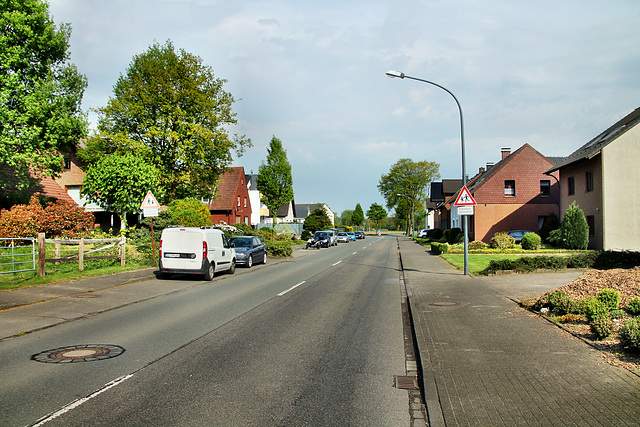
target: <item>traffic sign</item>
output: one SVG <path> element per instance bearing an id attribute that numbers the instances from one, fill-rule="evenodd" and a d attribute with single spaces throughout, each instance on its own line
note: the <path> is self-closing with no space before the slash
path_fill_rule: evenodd
<path id="1" fill-rule="evenodd" d="M 474 206 L 458 206 L 457 208 L 457 212 L 459 216 L 468 215 L 474 215 Z"/>
<path id="2" fill-rule="evenodd" d="M 160 208 L 160 206 L 156 199 L 150 190 L 149 190 L 144 199 L 140 207 L 142 209 L 151 209 L 156 208 L 156 209 Z"/>
<path id="3" fill-rule="evenodd" d="M 454 204 L 456 206 L 474 206 L 477 204 L 465 184 L 460 192 Z"/>

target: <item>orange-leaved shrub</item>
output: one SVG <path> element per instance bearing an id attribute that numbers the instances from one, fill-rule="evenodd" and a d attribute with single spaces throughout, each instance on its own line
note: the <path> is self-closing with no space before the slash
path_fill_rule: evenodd
<path id="1" fill-rule="evenodd" d="M 92 230 L 94 222 L 93 214 L 85 211 L 82 207 L 76 206 L 64 201 L 48 202 L 44 208 L 34 194 L 28 205 L 15 205 L 9 210 L 0 210 L 0 237 L 37 237 L 37 233 L 44 232 L 48 238 L 60 237 L 67 238 L 76 238 L 87 234 Z"/>

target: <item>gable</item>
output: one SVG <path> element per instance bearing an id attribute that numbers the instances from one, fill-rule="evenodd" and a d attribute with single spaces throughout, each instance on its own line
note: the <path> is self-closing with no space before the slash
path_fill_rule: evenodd
<path id="1" fill-rule="evenodd" d="M 248 199 L 248 192 L 245 180 L 244 167 L 235 167 L 224 173 L 218 181 L 218 185 L 216 193 L 218 197 L 209 203 L 208 208 L 213 211 L 226 211 L 234 209 L 237 205 L 237 197 L 240 196 L 242 198 L 246 197 Z M 242 199 L 240 203 L 244 203 Z"/>

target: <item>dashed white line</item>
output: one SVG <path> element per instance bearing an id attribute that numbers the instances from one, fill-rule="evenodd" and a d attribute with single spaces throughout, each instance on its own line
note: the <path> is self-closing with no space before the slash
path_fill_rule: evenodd
<path id="1" fill-rule="evenodd" d="M 357 250 L 356 252 L 353 252 L 352 255 L 353 255 L 357 254 Z"/>
<path id="2" fill-rule="evenodd" d="M 333 264 L 331 265 L 334 266 L 335 266 L 341 263 L 343 261 L 339 261 Z"/>
<path id="3" fill-rule="evenodd" d="M 280 297 L 291 291 L 305 283 L 307 281 L 303 281 L 286 290 L 276 295 L 279 297 Z"/>

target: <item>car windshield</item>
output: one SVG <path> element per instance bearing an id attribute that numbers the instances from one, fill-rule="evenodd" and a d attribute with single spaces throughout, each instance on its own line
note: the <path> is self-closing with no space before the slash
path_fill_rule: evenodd
<path id="1" fill-rule="evenodd" d="M 231 240 L 231 246 L 234 247 L 241 247 L 250 248 L 251 246 L 251 240 L 253 239 L 247 238 L 235 238 Z"/>
<path id="2" fill-rule="evenodd" d="M 315 235 L 316 238 L 327 238 L 327 233 L 317 232 Z"/>

